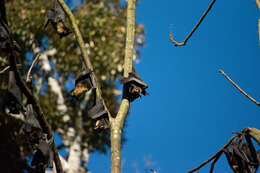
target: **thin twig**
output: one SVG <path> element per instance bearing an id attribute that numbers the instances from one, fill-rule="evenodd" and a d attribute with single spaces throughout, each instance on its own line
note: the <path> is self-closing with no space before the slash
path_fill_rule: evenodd
<path id="1" fill-rule="evenodd" d="M 2 70 L 1 69 L 0 74 L 2 74 L 6 72 L 10 67 L 11 66 L 7 66 Z"/>
<path id="2" fill-rule="evenodd" d="M 26 82 L 29 82 L 30 80 L 30 74 L 33 67 L 35 63 L 36 63 L 40 56 L 40 53 L 37 53 L 28 71 L 26 79 Z"/>
<path id="3" fill-rule="evenodd" d="M 213 172 L 215 165 L 215 164 L 219 159 L 223 152 L 223 151 L 219 153 L 215 158 L 211 165 L 210 172 L 208 173 L 213 173 Z"/>
<path id="4" fill-rule="evenodd" d="M 199 20 L 197 24 L 194 27 L 190 33 L 184 40 L 183 42 L 179 43 L 174 40 L 172 25 L 171 23 L 170 39 L 176 47 L 177 46 L 182 46 L 186 44 L 186 43 L 196 30 L 204 19 L 205 17 L 211 9 L 214 4 L 216 0 L 212 0 L 211 4 L 209 6 L 202 16 Z"/>
<path id="5" fill-rule="evenodd" d="M 0 74 L 4 74 L 8 69 L 9 71 L 10 66 L 6 66 L 3 70 L 0 71 Z M 22 65 L 20 64 L 15 65 L 18 67 Z"/>
<path id="6" fill-rule="evenodd" d="M 67 15 L 68 16 L 72 26 L 72 29 L 74 33 L 83 57 L 83 60 L 81 59 L 87 68 L 88 67 L 92 72 L 93 70 L 93 66 L 88 56 L 88 55 L 83 38 L 80 31 L 75 18 L 73 14 L 67 5 L 64 1 L 65 0 L 58 0 L 59 3 L 64 10 Z M 102 92 L 101 91 L 100 87 L 98 82 L 97 82 L 97 86 L 96 93 L 97 91 L 97 96 L 100 97 Z M 104 101 L 105 100 L 102 100 L 105 108 L 107 110 L 109 118 L 111 117 L 111 115 Z M 93 71 L 93 75 L 95 79 L 97 79 L 95 75 Z M 81 58 L 81 56 L 78 57 Z M 99 80 L 95 80 L 97 81 Z"/>
<path id="7" fill-rule="evenodd" d="M 233 140 L 234 139 L 238 136 L 240 135 L 236 135 L 232 137 L 222 148 L 207 160 L 205 161 L 201 164 L 195 168 L 187 172 L 190 173 L 194 172 L 198 170 L 204 166 L 212 160 L 217 157 L 222 153 L 224 149 L 228 147 Z"/>
<path id="8" fill-rule="evenodd" d="M 43 130 L 43 132 L 47 134 L 49 138 L 49 139 L 53 139 L 53 136 L 51 128 L 46 119 L 44 115 L 42 110 L 33 94 L 32 95 L 31 91 L 26 85 L 22 79 L 16 67 L 16 65 L 15 58 L 13 52 L 10 52 L 9 62 L 10 64 L 10 68 L 14 71 L 15 77 L 17 84 L 20 89 L 31 103 L 32 103 L 34 111 L 35 111 L 37 120 L 39 121 L 39 123 Z M 56 168 L 57 173 L 63 173 L 62 168 L 61 162 L 59 156 L 57 148 L 55 143 L 53 142 L 54 160 Z"/>
<path id="9" fill-rule="evenodd" d="M 238 90 L 252 101 L 257 105 L 260 106 L 260 103 L 255 100 L 255 99 L 250 96 L 245 92 L 234 82 L 225 74 L 223 70 L 219 70 L 219 72 L 227 78 Z"/>

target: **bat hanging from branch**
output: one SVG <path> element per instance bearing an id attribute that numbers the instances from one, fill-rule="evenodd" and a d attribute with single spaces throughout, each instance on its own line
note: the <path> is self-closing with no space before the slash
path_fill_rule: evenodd
<path id="1" fill-rule="evenodd" d="M 123 98 L 125 98 L 129 100 L 131 102 L 140 97 L 141 97 L 141 94 L 145 95 L 149 95 L 150 94 L 146 92 L 146 90 L 148 87 L 148 86 L 141 78 L 138 74 L 134 67 L 133 68 L 133 72 L 130 73 L 128 77 L 121 80 L 121 83 L 124 84 L 123 91 Z"/>
<path id="2" fill-rule="evenodd" d="M 55 30 L 60 36 L 60 38 L 61 38 L 68 35 L 73 32 L 65 25 L 65 13 L 60 5 L 57 0 L 54 0 L 54 7 L 47 11 L 47 19 L 48 19 L 44 27 L 45 28 L 47 27 L 50 22 L 51 24 Z"/>
<path id="3" fill-rule="evenodd" d="M 95 78 L 94 77 L 93 71 L 92 71 L 86 67 L 84 63 L 82 61 L 82 70 L 79 76 L 76 78 L 75 83 L 75 87 L 70 93 L 71 96 L 78 98 L 78 99 L 83 97 L 86 92 L 91 90 L 92 88 L 94 95 L 94 103 L 88 111 L 88 116 L 96 120 L 96 125 L 95 129 L 100 128 L 106 129 L 109 128 L 108 112 L 107 111 L 105 108 L 101 94 L 98 99 L 97 96 L 96 91 L 97 87 L 97 83 Z"/>
<path id="4" fill-rule="evenodd" d="M 256 150 L 251 140 L 251 138 L 255 139 L 258 142 L 260 142 L 258 139 L 260 139 L 260 132 L 258 129 L 252 128 L 246 128 L 239 132 L 235 132 L 236 135 L 231 138 L 219 151 L 207 160 L 195 168 L 189 171 L 188 172 L 188 173 L 192 173 L 198 170 L 213 160 L 212 164 L 211 165 L 210 173 L 213 173 L 214 167 L 215 164 L 223 153 L 225 154 L 227 160 L 230 167 L 233 171 L 235 173 L 256 173 L 260 163 L 260 150 L 256 151 Z"/>
<path id="5" fill-rule="evenodd" d="M 25 109 L 23 108 L 22 101 L 22 94 L 19 87 L 17 85 L 14 74 L 14 71 L 10 70 L 9 72 L 8 87 L 7 91 L 6 92 L 4 97 L 5 103 L 3 106 L 5 111 L 7 108 L 9 111 L 9 113 L 15 114 L 19 114 L 21 112 L 25 112 Z"/>

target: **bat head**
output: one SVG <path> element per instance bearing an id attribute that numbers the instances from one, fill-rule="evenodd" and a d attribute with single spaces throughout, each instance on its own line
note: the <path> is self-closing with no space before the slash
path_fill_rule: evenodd
<path id="1" fill-rule="evenodd" d="M 82 72 L 81 73 L 77 78 L 75 82 L 75 87 L 70 93 L 70 95 L 78 98 L 86 92 L 92 89 L 92 88 L 96 88 L 96 82 L 93 76 L 93 75 L 92 71 L 91 71 L 87 69 Z"/>
<path id="2" fill-rule="evenodd" d="M 123 91 L 123 98 L 125 98 L 132 102 L 133 101 L 139 97 L 141 97 L 141 94 L 145 95 L 149 95 L 146 91 L 146 90 L 148 87 L 146 83 L 142 80 L 136 71 L 133 71 L 133 72 L 129 74 L 128 78 L 125 78 L 120 82 L 124 84 Z"/>

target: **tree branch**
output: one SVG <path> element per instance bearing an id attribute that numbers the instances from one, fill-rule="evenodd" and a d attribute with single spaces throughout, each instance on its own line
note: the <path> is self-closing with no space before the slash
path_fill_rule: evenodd
<path id="1" fill-rule="evenodd" d="M 74 33 L 79 46 L 81 52 L 83 57 L 83 60 L 82 60 L 86 67 L 88 67 L 92 72 L 93 70 L 93 67 L 90 60 L 89 59 L 88 55 L 83 38 L 76 22 L 76 20 L 73 14 L 67 5 L 64 1 L 65 0 L 58 0 L 59 3 L 64 10 L 67 15 L 68 16 L 72 26 L 72 29 Z M 102 92 L 101 91 L 98 81 L 97 83 L 97 88 L 96 93 L 97 91 L 97 96 L 100 97 Z M 105 108 L 107 111 L 109 115 L 110 118 L 111 116 L 111 115 L 104 101 L 105 100 L 102 100 Z M 95 79 L 97 79 L 94 73 L 93 71 L 93 74 L 93 75 Z"/>
<path id="2" fill-rule="evenodd" d="M 6 66 L 3 70 L 0 71 L 0 75 L 3 74 L 10 69 L 10 66 Z M 15 65 L 18 67 L 19 67 L 23 66 L 20 64 Z"/>
<path id="3" fill-rule="evenodd" d="M 260 12 L 260 0 L 255 0 L 257 6 Z"/>
<path id="4" fill-rule="evenodd" d="M 121 134 L 122 130 L 128 110 L 130 105 L 129 100 L 125 99 L 123 99 L 120 106 L 119 111 L 116 117 L 110 119 L 111 129 L 111 137 L 110 135 L 111 141 L 111 173 L 121 173 Z M 132 71 L 132 63 L 134 48 L 135 25 L 135 14 L 136 0 L 128 0 L 127 15 L 127 26 L 126 45 L 125 49 L 124 70 L 124 78 L 127 78 L 130 72 L 131 74 Z"/>
<path id="5" fill-rule="evenodd" d="M 216 158 L 217 160 L 219 156 L 223 151 L 226 147 L 228 147 L 233 140 L 234 139 L 238 136 L 240 135 L 234 135 L 222 148 L 207 160 L 205 161 L 201 164 L 195 168 L 187 172 L 190 173 L 194 172 L 198 170 L 204 166 L 212 160 Z M 214 166 L 214 161 L 213 164 Z"/>
<path id="6" fill-rule="evenodd" d="M 214 4 L 216 0 L 212 0 L 211 4 L 209 6 L 202 16 L 199 20 L 197 24 L 194 27 L 190 33 L 184 40 L 183 42 L 179 43 L 174 40 L 174 37 L 172 33 L 173 33 L 172 24 L 171 24 L 170 39 L 173 42 L 174 46 L 184 46 L 186 43 L 196 30 L 204 19 L 205 17 L 211 9 Z"/>
<path id="7" fill-rule="evenodd" d="M 258 19 L 258 26 L 259 40 L 259 47 L 260 45 L 260 19 Z M 260 12 L 260 0 L 255 0 L 257 6 Z"/>
<path id="8" fill-rule="evenodd" d="M 2 74 L 6 72 L 10 67 L 11 66 L 7 66 L 2 70 L 1 69 L 0 74 Z"/>
<path id="9" fill-rule="evenodd" d="M 28 71 L 26 79 L 26 82 L 29 82 L 30 80 L 30 74 L 32 69 L 34 65 L 37 61 L 39 59 L 40 55 L 41 54 L 37 53 Z"/>
<path id="10" fill-rule="evenodd" d="M 260 103 L 255 100 L 255 99 L 250 96 L 245 92 L 234 82 L 223 72 L 225 71 L 219 70 L 219 72 L 227 78 L 238 90 L 252 101 L 257 105 L 260 106 Z"/>
<path id="11" fill-rule="evenodd" d="M 48 134 L 49 139 L 53 139 L 53 136 L 51 128 L 46 119 L 36 99 L 24 82 L 21 77 L 16 67 L 15 57 L 14 56 L 13 52 L 11 52 L 9 57 L 10 67 L 13 71 L 14 70 L 15 77 L 17 84 L 20 89 L 31 103 L 32 103 L 34 111 L 36 112 L 36 117 L 39 122 L 39 123 L 42 128 L 44 133 Z M 55 143 L 53 141 L 54 160 L 56 168 L 57 173 L 63 173 L 62 168 L 57 148 Z"/>

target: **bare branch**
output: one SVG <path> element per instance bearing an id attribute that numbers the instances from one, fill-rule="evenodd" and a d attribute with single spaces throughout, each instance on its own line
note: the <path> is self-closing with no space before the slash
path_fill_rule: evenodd
<path id="1" fill-rule="evenodd" d="M 207 160 L 205 161 L 201 164 L 195 168 L 187 172 L 190 173 L 194 172 L 198 170 L 204 166 L 212 160 L 216 158 L 217 160 L 220 154 L 221 156 L 221 154 L 226 147 L 228 147 L 233 140 L 234 139 L 238 136 L 240 135 L 236 135 L 232 137 L 222 148 Z"/>
<path id="2" fill-rule="evenodd" d="M 51 128 L 46 119 L 36 99 L 24 82 L 21 77 L 16 67 L 15 57 L 14 56 L 13 52 L 10 52 L 9 62 L 10 64 L 10 68 L 13 69 L 15 76 L 16 81 L 18 86 L 27 98 L 29 100 L 30 100 L 33 106 L 33 108 L 36 113 L 36 117 L 39 122 L 39 123 L 42 128 L 44 133 L 48 134 L 49 139 L 53 139 L 53 136 Z M 63 173 L 62 168 L 61 162 L 59 156 L 57 148 L 55 143 L 53 141 L 54 160 L 56 168 L 57 173 Z"/>
<path id="3" fill-rule="evenodd" d="M 220 157 L 223 152 L 223 151 L 219 153 L 218 154 L 215 158 L 211 165 L 210 172 L 211 173 L 213 173 L 214 168 L 215 164 L 219 159 Z"/>
<path id="4" fill-rule="evenodd" d="M 256 4 L 260 12 L 260 0 L 255 0 L 256 2 Z"/>
<path id="5" fill-rule="evenodd" d="M 10 69 L 10 66 L 6 66 L 3 70 L 0 71 L 0 75 L 3 74 Z M 23 66 L 20 64 L 15 65 L 18 67 L 19 67 Z"/>
<path id="6" fill-rule="evenodd" d="M 238 90 L 252 101 L 257 105 L 260 106 L 260 103 L 255 100 L 255 99 L 250 96 L 245 92 L 234 82 L 225 74 L 223 70 L 219 70 L 219 72 L 227 78 Z"/>
<path id="7" fill-rule="evenodd" d="M 1 69 L 0 74 L 2 74 L 6 72 L 10 67 L 11 66 L 7 66 L 2 70 Z"/>
<path id="8" fill-rule="evenodd" d="M 258 19 L 258 29 L 259 41 L 259 47 L 260 45 L 260 19 Z"/>
<path id="9" fill-rule="evenodd" d="M 37 53 L 28 71 L 26 79 L 26 82 L 30 82 L 30 74 L 32 69 L 34 65 L 37 61 L 39 59 L 40 55 L 41 54 Z"/>
<path id="10" fill-rule="evenodd" d="M 176 47 L 177 46 L 184 46 L 186 43 L 196 30 L 204 19 L 205 17 L 211 9 L 214 4 L 216 0 L 212 0 L 211 4 L 209 6 L 202 16 L 199 20 L 197 24 L 194 27 L 190 33 L 184 40 L 183 42 L 179 43 L 174 40 L 174 37 L 172 33 L 173 33 L 172 24 L 171 24 L 170 39 Z"/>
<path id="11" fill-rule="evenodd" d="M 117 116 L 114 118 L 110 118 L 111 129 L 111 133 L 110 137 L 111 141 L 111 172 L 114 173 L 121 173 L 121 133 L 130 104 L 129 100 L 125 99 L 123 99 L 120 106 Z M 135 14 L 136 0 L 128 0 L 127 15 L 127 26 L 126 45 L 125 49 L 124 70 L 124 77 L 127 78 L 130 72 L 131 74 L 132 71 L 132 65 L 134 48 L 135 26 Z"/>
<path id="12" fill-rule="evenodd" d="M 65 13 L 67 14 L 72 25 L 72 28 L 79 46 L 80 49 L 83 57 L 83 61 L 87 68 L 88 67 L 92 72 L 93 70 L 93 67 L 89 58 L 88 55 L 83 38 L 76 22 L 76 20 L 73 14 L 67 5 L 64 1 L 65 0 L 58 0 L 58 1 L 63 9 L 64 9 Z M 96 93 L 97 91 L 97 96 L 100 97 L 102 92 L 101 91 L 99 84 L 98 82 L 97 84 L 97 88 Z M 105 100 L 102 100 L 105 108 L 107 111 L 110 119 L 111 115 L 104 101 Z M 95 79 L 97 79 L 95 75 L 93 71 L 93 73 L 94 75 L 93 75 Z M 79 57 L 81 58 L 80 55 Z"/>

